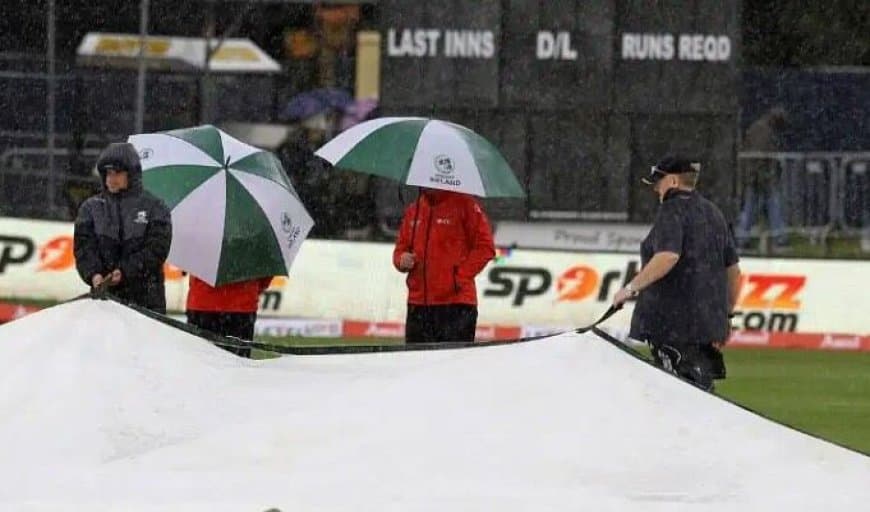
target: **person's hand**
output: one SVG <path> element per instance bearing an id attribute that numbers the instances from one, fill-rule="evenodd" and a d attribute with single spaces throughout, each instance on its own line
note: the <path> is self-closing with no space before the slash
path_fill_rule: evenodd
<path id="1" fill-rule="evenodd" d="M 414 267 L 416 260 L 414 254 L 409 252 L 404 252 L 400 257 L 398 266 L 401 271 L 405 272 L 410 271 Z"/>
<path id="2" fill-rule="evenodd" d="M 627 287 L 622 287 L 616 294 L 613 301 L 613 306 L 618 308 L 623 306 L 625 302 L 632 298 L 636 297 L 638 293 L 635 291 L 631 290 Z"/>
<path id="3" fill-rule="evenodd" d="M 95 274 L 92 278 L 91 282 L 93 288 L 97 288 L 102 284 L 105 279 L 101 274 Z"/>
<path id="4" fill-rule="evenodd" d="M 107 276 L 110 282 L 109 284 L 113 286 L 118 284 L 121 282 L 122 278 L 122 274 L 120 270 L 121 269 L 115 269 L 112 273 Z"/>

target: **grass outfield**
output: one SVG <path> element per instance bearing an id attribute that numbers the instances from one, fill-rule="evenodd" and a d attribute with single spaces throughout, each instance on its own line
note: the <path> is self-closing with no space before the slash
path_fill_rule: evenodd
<path id="1" fill-rule="evenodd" d="M 737 403 L 760 413 L 769 418 L 870 455 L 870 353 L 768 349 L 739 349 L 725 350 L 728 378 L 717 383 L 717 393 Z M 346 344 L 364 345 L 379 344 L 400 344 L 401 340 L 291 338 L 262 338 L 263 343 L 297 346 L 316 346 Z M 267 353 L 259 353 L 260 357 L 268 357 Z"/>
<path id="2" fill-rule="evenodd" d="M 818 436 L 866 453 L 870 455 L 870 353 L 764 349 L 735 349 L 725 352 L 729 375 L 717 388 L 721 395 L 774 419 Z"/>

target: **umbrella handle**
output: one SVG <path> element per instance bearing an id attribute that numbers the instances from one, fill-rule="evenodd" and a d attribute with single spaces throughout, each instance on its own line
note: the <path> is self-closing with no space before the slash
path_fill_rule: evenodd
<path id="1" fill-rule="evenodd" d="M 414 251 L 414 246 L 417 224 L 419 216 L 421 198 L 422 196 L 421 190 L 418 186 L 418 195 L 416 200 L 416 204 L 414 220 L 412 226 L 412 232 L 410 244 L 410 252 L 413 253 Z"/>

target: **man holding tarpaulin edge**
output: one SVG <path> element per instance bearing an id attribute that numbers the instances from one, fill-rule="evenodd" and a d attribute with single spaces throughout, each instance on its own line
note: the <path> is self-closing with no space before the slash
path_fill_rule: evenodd
<path id="1" fill-rule="evenodd" d="M 650 232 L 641 244 L 642 269 L 625 287 L 617 292 L 613 304 L 617 308 L 630 298 L 637 297 L 637 303 L 632 317 L 630 337 L 649 343 L 656 364 L 707 391 L 713 391 L 713 380 L 725 378 L 726 371 L 720 348 L 726 342 L 730 332 L 730 317 L 736 303 L 740 284 L 740 273 L 735 243 L 721 210 L 695 190 L 701 165 L 676 156 L 668 156 L 661 160 L 641 181 L 651 186 L 659 198 L 660 206 Z"/>
<path id="2" fill-rule="evenodd" d="M 140 158 L 134 146 L 128 143 L 111 143 L 103 151 L 97 161 L 96 167 L 101 179 L 102 191 L 83 202 L 79 209 L 74 230 L 74 251 L 77 270 L 83 281 L 95 290 L 108 290 L 120 300 L 160 313 L 166 313 L 163 267 L 170 249 L 172 238 L 171 214 L 164 202 L 143 189 L 142 168 Z"/>

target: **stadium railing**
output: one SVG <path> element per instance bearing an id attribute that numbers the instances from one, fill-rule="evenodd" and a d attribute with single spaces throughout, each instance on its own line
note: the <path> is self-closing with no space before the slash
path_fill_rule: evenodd
<path id="1" fill-rule="evenodd" d="M 778 169 L 772 185 L 779 188 L 787 231 L 805 236 L 811 241 L 824 244 L 828 236 L 835 232 L 841 235 L 864 238 L 870 237 L 870 151 L 854 152 L 771 152 L 745 151 L 738 154 L 738 167 L 735 192 L 740 195 L 742 208 L 746 189 L 751 184 L 753 167 L 746 164 L 753 160 L 774 160 Z M 769 245 L 771 234 L 769 226 L 760 227 L 757 222 L 753 229 L 753 234 L 760 239 L 760 249 L 764 252 Z M 757 213 L 756 218 L 767 218 L 763 214 Z"/>

